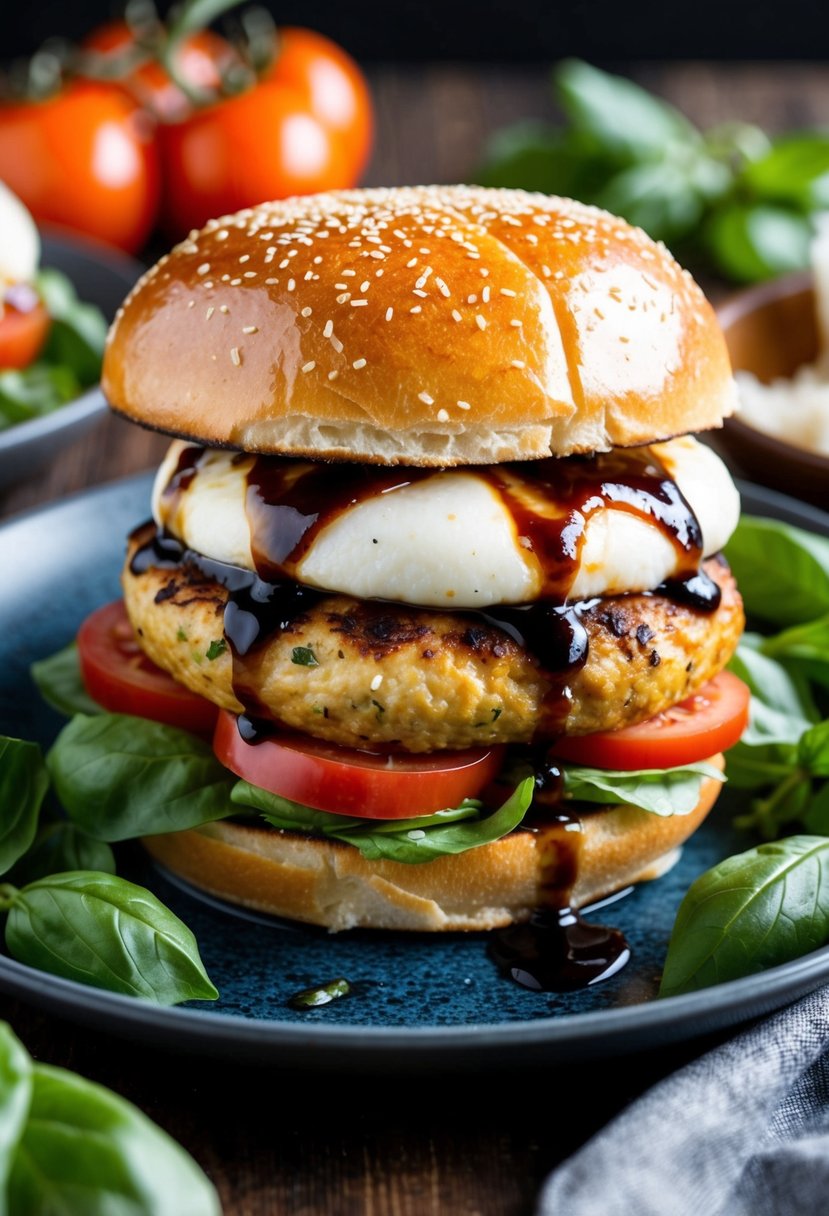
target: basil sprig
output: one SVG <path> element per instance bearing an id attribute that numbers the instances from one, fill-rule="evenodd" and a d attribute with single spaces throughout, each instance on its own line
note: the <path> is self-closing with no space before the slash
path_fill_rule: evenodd
<path id="1" fill-rule="evenodd" d="M 33 1061 L 8 1025 L 0 1022 L 0 1212 L 30 1216 L 106 1216 L 117 1211 L 135 1216 L 222 1216 L 217 1192 L 199 1166 L 176 1142 L 125 1099 L 75 1073 Z"/>
<path id="2" fill-rule="evenodd" d="M 192 734 L 170 726 L 129 715 L 103 714 L 92 717 L 77 715 L 63 728 L 46 760 L 58 797 L 72 821 L 96 839 L 114 842 L 148 834 L 184 830 L 231 814 L 230 793 L 234 779 L 217 761 L 210 746 Z"/>
<path id="3" fill-rule="evenodd" d="M 27 851 L 35 838 L 40 808 L 50 783 L 38 744 L 0 736 L 0 806 L 2 810 L 0 817 L 0 874 L 7 872 Z"/>
<path id="4" fill-rule="evenodd" d="M 690 814 L 698 805 L 702 784 L 709 779 L 725 781 L 723 773 L 711 764 L 701 761 L 666 770 L 613 771 L 566 764 L 563 769 L 565 799 L 595 803 L 629 805 L 663 817 Z"/>
<path id="5" fill-rule="evenodd" d="M 8 910 L 5 938 L 9 953 L 20 962 L 52 974 L 119 993 L 145 998 L 166 1006 L 193 999 L 214 1000 L 219 995 L 204 969 L 193 933 L 148 890 L 115 876 L 87 870 L 50 875 L 19 889 L 7 884 L 0 886 L 0 909 Z"/>
<path id="6" fill-rule="evenodd" d="M 802 835 L 764 844 L 729 858 L 707 871 L 692 884 L 682 901 L 671 937 L 659 995 L 675 995 L 755 973 L 791 960 L 825 944 L 829 937 L 829 837 Z"/>
<path id="7" fill-rule="evenodd" d="M 506 835 L 520 824 L 532 801 L 533 780 L 526 777 L 498 810 L 487 815 L 481 814 L 479 803 L 468 800 L 459 807 L 409 819 L 391 820 L 355 819 L 310 809 L 244 782 L 237 782 L 231 796 L 236 804 L 258 810 L 272 827 L 312 832 L 353 845 L 368 860 L 384 859 L 410 864 L 428 862 L 440 856 L 463 853 L 470 849 L 496 841 Z"/>
<path id="8" fill-rule="evenodd" d="M 577 198 L 621 215 L 675 248 L 681 244 L 685 261 L 695 259 L 734 280 L 749 281 L 808 266 L 813 217 L 829 202 L 829 135 L 816 131 L 770 139 L 759 127 L 737 120 L 701 132 L 679 110 L 626 78 L 610 75 L 580 60 L 568 59 L 555 65 L 552 84 L 566 123 L 556 128 L 529 121 L 498 131 L 487 147 L 476 178 L 483 185 L 522 188 Z"/>
<path id="9" fill-rule="evenodd" d="M 31 675 L 43 698 L 59 712 L 70 717 L 75 714 L 95 715 L 105 711 L 89 695 L 84 685 L 80 670 L 77 644 L 73 642 L 56 653 L 31 665 Z"/>

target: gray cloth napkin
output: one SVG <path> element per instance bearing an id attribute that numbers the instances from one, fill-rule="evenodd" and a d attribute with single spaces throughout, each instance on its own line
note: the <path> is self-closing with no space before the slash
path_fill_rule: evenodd
<path id="1" fill-rule="evenodd" d="M 552 1173 L 540 1194 L 537 1216 L 796 1216 L 821 1216 L 829 1211 L 829 988 L 823 988 L 714 1049 L 654 1086 Z"/>

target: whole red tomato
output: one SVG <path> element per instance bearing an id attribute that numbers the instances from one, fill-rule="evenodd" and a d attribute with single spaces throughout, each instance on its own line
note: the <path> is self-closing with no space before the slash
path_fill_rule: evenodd
<path id="1" fill-rule="evenodd" d="M 352 166 L 353 184 L 364 169 L 371 151 L 374 125 L 372 100 L 367 82 L 356 62 L 337 44 L 322 35 L 308 29 L 289 27 L 280 30 L 277 56 L 266 77 L 298 91 L 304 98 L 310 111 L 323 125 L 343 138 Z"/>
<path id="2" fill-rule="evenodd" d="M 207 28 L 184 39 L 177 51 L 177 65 L 179 73 L 188 84 L 201 91 L 217 91 L 221 85 L 223 72 L 235 61 L 236 57 L 230 43 Z M 184 118 L 193 109 L 188 99 L 158 61 L 147 60 L 122 77 L 121 82 L 143 106 L 161 120 L 170 122 Z M 134 43 L 134 35 L 125 21 L 113 21 L 97 28 L 83 41 L 84 48 L 108 55 L 124 51 Z"/>
<path id="3" fill-rule="evenodd" d="M 161 125 L 158 132 L 164 178 L 163 218 L 170 235 L 178 236 L 216 216 L 223 215 L 267 200 L 351 186 L 355 180 L 353 164 L 343 139 L 311 113 L 305 96 L 279 82 L 267 80 L 241 94 L 196 112 L 183 123 Z"/>
<path id="4" fill-rule="evenodd" d="M 263 79 L 248 91 L 191 114 L 182 123 L 164 124 L 158 129 L 164 176 L 163 220 L 170 235 L 178 236 L 214 217 L 267 200 L 354 186 L 370 154 L 373 135 L 373 110 L 368 86 L 358 66 L 337 44 L 310 30 L 290 28 L 280 31 L 277 57 Z"/>
<path id="5" fill-rule="evenodd" d="M 141 248 L 153 227 L 157 215 L 160 187 L 158 156 L 150 120 L 118 86 L 77 80 L 49 99 L 0 105 L 0 177 L 24 202 L 39 222 L 59 225 L 88 234 L 132 253 Z"/>

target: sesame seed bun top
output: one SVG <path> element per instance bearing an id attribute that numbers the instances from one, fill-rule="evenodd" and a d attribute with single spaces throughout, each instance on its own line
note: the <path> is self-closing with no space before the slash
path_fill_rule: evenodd
<path id="1" fill-rule="evenodd" d="M 138 423 L 207 444 L 322 458 L 441 466 L 565 455 L 647 442 L 720 425 L 733 406 L 733 384 L 726 348 L 714 315 L 698 286 L 663 247 L 619 218 L 570 200 L 510 190 L 439 186 L 349 191 L 278 201 L 212 221 L 160 260 L 136 285 L 111 327 L 101 380 L 112 407 Z"/>

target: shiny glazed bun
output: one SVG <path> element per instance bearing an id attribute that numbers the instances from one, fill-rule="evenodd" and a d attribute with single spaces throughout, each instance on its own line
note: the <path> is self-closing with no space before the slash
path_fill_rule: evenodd
<path id="1" fill-rule="evenodd" d="M 113 406 L 133 421 L 210 446 L 333 459 L 440 466 L 560 456 L 639 444 L 717 426 L 733 407 L 733 384 L 726 348 L 713 312 L 696 284 L 663 247 L 619 218 L 572 201 L 511 190 L 437 186 L 350 191 L 275 202 L 210 222 L 164 257 L 137 283 L 111 329 L 103 370 L 103 390 Z"/>
<path id="2" fill-rule="evenodd" d="M 711 777 L 703 783 L 698 804 L 690 814 L 663 817 L 632 807 L 619 805 L 591 810 L 581 817 L 579 833 L 557 831 L 557 862 L 551 863 L 551 841 L 540 832 L 519 829 L 497 841 L 454 856 L 442 856 L 422 866 L 386 860 L 368 861 L 352 846 L 299 833 L 222 821 L 184 832 L 144 838 L 152 855 L 169 869 L 209 893 L 258 910 L 327 927 L 331 932 L 358 927 L 424 931 L 492 929 L 527 919 L 549 894 L 551 865 L 575 880 L 561 885 L 560 906 L 583 907 L 631 883 L 659 877 L 676 861 L 680 845 L 696 830 L 713 805 L 721 786 Z M 708 761 L 723 769 L 722 754 Z"/>

